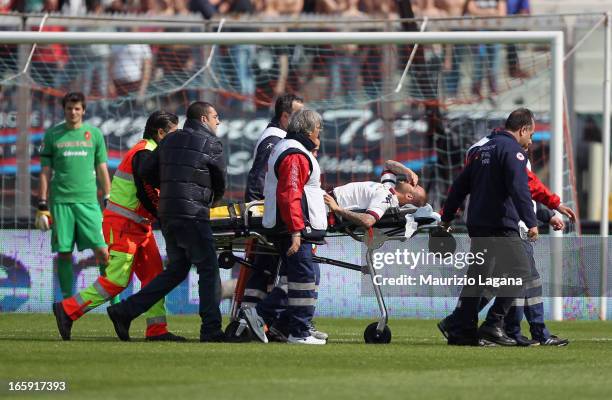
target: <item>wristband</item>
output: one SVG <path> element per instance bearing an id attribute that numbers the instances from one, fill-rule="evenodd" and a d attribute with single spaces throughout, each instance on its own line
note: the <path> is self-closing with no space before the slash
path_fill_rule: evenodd
<path id="1" fill-rule="evenodd" d="M 39 201 L 37 209 L 41 211 L 48 211 L 48 205 L 47 200 L 40 199 Z"/>

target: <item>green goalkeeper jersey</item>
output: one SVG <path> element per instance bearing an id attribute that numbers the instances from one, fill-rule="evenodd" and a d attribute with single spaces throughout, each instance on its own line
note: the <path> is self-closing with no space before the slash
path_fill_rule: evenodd
<path id="1" fill-rule="evenodd" d="M 99 129 L 89 124 L 83 123 L 79 129 L 67 129 L 65 122 L 48 129 L 45 133 L 40 153 L 41 159 L 41 166 L 49 166 L 52 170 L 52 176 L 50 184 L 50 201 L 57 203 L 88 203 L 97 202 L 96 166 L 107 161 L 107 154 L 103 135 Z"/>

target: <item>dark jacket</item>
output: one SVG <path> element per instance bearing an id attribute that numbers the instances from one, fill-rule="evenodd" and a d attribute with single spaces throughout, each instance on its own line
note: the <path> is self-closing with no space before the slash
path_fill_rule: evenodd
<path id="1" fill-rule="evenodd" d="M 257 144 L 257 146 L 253 163 L 247 177 L 247 181 L 245 193 L 245 202 L 249 202 L 264 199 L 263 191 L 268 160 L 273 148 L 282 138 L 275 135 L 270 135 Z M 280 128 L 279 124 L 272 121 L 267 127 L 267 128 L 271 127 Z"/>
<path id="2" fill-rule="evenodd" d="M 536 217 L 533 208 L 526 169 L 527 156 L 514 137 L 509 132 L 503 132 L 492 136 L 490 141 L 478 148 L 469 156 L 467 164 L 464 169 L 453 183 L 443 209 L 442 221 L 449 221 L 453 219 L 457 210 L 467 195 L 470 194 L 467 222 L 468 229 L 473 228 L 481 228 L 518 231 L 518 221 L 522 219 L 529 228 L 537 226 Z"/>
<path id="3" fill-rule="evenodd" d="M 211 205 L 222 198 L 225 188 L 225 163 L 222 143 L 207 127 L 196 120 L 187 120 L 182 130 L 178 130 L 168 135 L 162 140 L 149 159 L 141 168 L 139 172 L 148 183 L 160 188 L 160 195 L 158 215 L 161 220 L 178 218 L 187 219 L 209 220 L 209 213 Z"/>

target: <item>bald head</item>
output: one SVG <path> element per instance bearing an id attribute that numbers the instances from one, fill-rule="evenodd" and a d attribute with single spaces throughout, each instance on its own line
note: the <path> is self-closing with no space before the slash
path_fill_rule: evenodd
<path id="1" fill-rule="evenodd" d="M 428 199 L 425 190 L 422 186 L 416 185 L 412 185 L 406 182 L 398 182 L 395 188 L 397 198 L 400 206 L 407 204 L 411 204 L 417 207 L 421 207 L 426 205 Z"/>

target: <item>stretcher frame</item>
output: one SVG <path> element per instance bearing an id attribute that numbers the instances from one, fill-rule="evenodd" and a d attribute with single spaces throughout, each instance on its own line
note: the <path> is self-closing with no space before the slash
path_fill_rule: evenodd
<path id="1" fill-rule="evenodd" d="M 237 264 L 241 266 L 232 301 L 229 324 L 225 334 L 239 336 L 246 330 L 244 324 L 240 324 L 239 314 L 246 284 L 251 272 L 257 268 L 253 263 L 254 258 L 263 248 L 269 254 L 277 254 L 274 244 L 269 240 L 263 227 L 254 222 L 262 217 L 253 216 L 261 213 L 262 201 L 257 201 L 241 205 L 235 204 L 226 205 L 230 221 L 210 220 L 219 256 L 220 268 L 231 269 Z M 404 241 L 408 239 L 405 234 L 406 215 L 415 213 L 418 209 L 414 206 L 404 208 L 392 208 L 372 227 L 367 230 L 342 221 L 329 228 L 326 237 L 348 236 L 366 245 L 366 265 L 360 265 L 330 258 L 313 255 L 313 261 L 359 272 L 370 277 L 379 310 L 379 317 L 377 321 L 367 326 L 364 332 L 365 343 L 391 343 L 391 331 L 388 325 L 388 313 L 381 287 L 374 283 L 376 272 L 373 265 L 373 253 L 389 240 Z M 419 233 L 428 232 L 438 227 L 439 217 L 435 212 L 428 217 L 413 217 L 418 227 L 411 237 Z M 279 260 L 275 275 L 275 284 L 278 283 Z M 326 242 L 303 240 L 320 245 Z M 235 256 L 234 251 L 242 252 L 244 256 Z"/>

